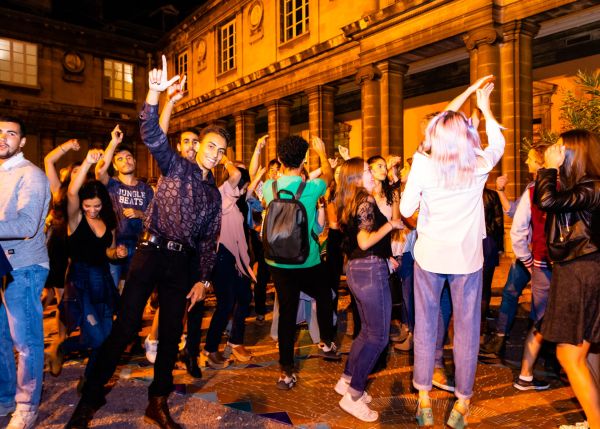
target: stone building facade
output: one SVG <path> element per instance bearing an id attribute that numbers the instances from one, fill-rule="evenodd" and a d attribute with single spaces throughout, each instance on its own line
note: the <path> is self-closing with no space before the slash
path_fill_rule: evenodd
<path id="1" fill-rule="evenodd" d="M 479 77 L 489 74 L 496 76 L 493 110 L 506 129 L 506 152 L 496 172 L 509 175 L 509 196 L 514 197 L 520 193 L 528 179 L 521 148 L 522 138 L 532 137 L 534 124 L 550 126 L 550 99 L 558 85 L 534 81 L 536 70 L 565 63 L 573 75 L 578 68 L 600 69 L 599 17 L 600 8 L 595 1 L 539 0 L 366 0 L 349 2 L 338 0 L 213 0 L 204 4 L 164 38 L 161 50 L 166 53 L 175 71 L 188 76 L 186 97 L 177 105 L 170 130 L 174 133 L 186 127 L 215 123 L 226 124 L 235 134 L 235 157 L 248 163 L 257 136 L 268 133 L 270 137 L 265 162 L 274 157 L 276 141 L 291 133 L 322 136 L 332 156 L 337 143 L 349 144 L 352 155 L 396 154 L 410 158 L 420 138 L 420 117 L 415 112 L 426 113 L 439 108 Z"/>
<path id="2" fill-rule="evenodd" d="M 138 171 L 141 176 L 152 176 L 156 174 L 152 169 L 147 150 L 140 143 L 137 115 L 147 88 L 147 68 L 150 53 L 155 51 L 155 43 L 149 35 L 140 33 L 138 38 L 120 34 L 112 29 L 95 29 L 87 25 L 83 8 L 91 2 L 81 2 L 81 24 L 68 23 L 52 17 L 52 2 L 47 0 L 26 0 L 26 8 L 16 9 L 4 4 L 0 6 L 3 22 L 0 32 L 0 114 L 22 117 L 28 128 L 27 143 L 24 149 L 26 157 L 41 166 L 45 155 L 58 145 L 71 138 L 77 138 L 82 147 L 79 153 L 67 153 L 58 166 L 63 166 L 72 161 L 83 159 L 88 148 L 105 146 L 110 139 L 110 131 L 118 124 L 134 147 L 138 160 Z M 98 18 L 93 9 L 88 13 Z"/>

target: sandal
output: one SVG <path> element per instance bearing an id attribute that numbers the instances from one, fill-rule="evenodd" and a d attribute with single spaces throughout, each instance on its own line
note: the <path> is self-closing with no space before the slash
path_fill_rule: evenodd
<path id="1" fill-rule="evenodd" d="M 419 427 L 433 427 L 434 425 L 433 411 L 431 407 L 421 408 L 421 402 L 419 398 L 417 402 L 416 419 Z"/>
<path id="2" fill-rule="evenodd" d="M 454 405 L 452 410 L 446 423 L 448 426 L 454 429 L 462 429 L 468 426 L 467 420 L 467 416 L 469 415 L 469 411 L 468 407 L 465 414 L 461 413 L 457 408 L 458 400 Z"/>

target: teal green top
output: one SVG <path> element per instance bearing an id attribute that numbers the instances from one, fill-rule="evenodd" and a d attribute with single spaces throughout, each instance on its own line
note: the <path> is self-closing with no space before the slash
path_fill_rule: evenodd
<path id="1" fill-rule="evenodd" d="M 317 204 L 319 198 L 325 194 L 326 188 L 326 184 L 324 180 L 320 179 L 313 179 L 306 182 L 305 188 L 300 198 L 300 201 L 306 209 L 308 221 L 308 230 L 312 231 L 316 222 Z M 265 259 L 268 264 L 275 267 L 292 269 L 307 268 L 315 266 L 321 263 L 319 245 L 311 236 L 310 241 L 310 249 L 308 259 L 302 264 L 280 264 L 268 259 Z M 277 181 L 277 186 L 278 190 L 287 190 L 295 194 L 302 180 L 301 176 L 282 176 Z M 273 180 L 267 180 L 263 186 L 263 198 L 267 206 L 273 199 L 272 184 Z M 289 196 L 284 194 L 282 198 L 289 198 Z"/>

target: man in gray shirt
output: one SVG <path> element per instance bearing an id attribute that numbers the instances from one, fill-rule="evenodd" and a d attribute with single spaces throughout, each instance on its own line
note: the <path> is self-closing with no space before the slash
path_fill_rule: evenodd
<path id="1" fill-rule="evenodd" d="M 44 358 L 43 315 L 40 295 L 48 274 L 49 261 L 45 243 L 44 220 L 48 210 L 50 199 L 49 183 L 43 172 L 23 156 L 22 149 L 26 142 L 24 125 L 20 119 L 0 116 L 0 244 L 13 269 L 0 289 L 0 417 L 13 413 L 8 429 L 26 429 L 35 426 L 42 389 Z M 13 347 L 18 353 L 18 373 L 15 364 Z"/>

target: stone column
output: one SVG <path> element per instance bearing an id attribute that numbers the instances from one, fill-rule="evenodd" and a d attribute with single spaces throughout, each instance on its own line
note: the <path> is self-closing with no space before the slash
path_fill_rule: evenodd
<path id="1" fill-rule="evenodd" d="M 55 139 L 53 131 L 42 131 L 39 135 L 39 146 L 41 153 L 37 154 L 35 159 L 29 159 L 33 162 L 42 162 L 37 165 L 43 165 L 43 158 L 50 152 L 55 148 Z M 58 145 L 64 142 L 56 142 Z M 65 164 L 63 161 L 61 165 Z"/>
<path id="2" fill-rule="evenodd" d="M 379 69 L 373 65 L 367 65 L 359 69 L 356 78 L 357 84 L 361 86 L 361 103 L 362 125 L 362 139 L 363 157 L 366 159 L 371 156 L 381 153 L 381 125 L 380 82 L 381 73 Z"/>
<path id="3" fill-rule="evenodd" d="M 291 102 L 279 99 L 267 102 L 265 105 L 268 115 L 268 134 L 269 136 L 264 161 L 265 167 L 269 161 L 277 157 L 276 152 L 277 142 L 289 136 L 290 132 L 290 110 Z"/>
<path id="4" fill-rule="evenodd" d="M 505 152 L 502 161 L 502 171 L 509 176 L 509 183 L 506 191 L 509 198 L 513 199 L 521 194 L 529 180 L 528 169 L 525 163 L 526 155 L 521 153 L 521 146 L 524 138 L 532 139 L 533 133 L 533 87 L 532 64 L 532 41 L 539 29 L 539 25 L 526 21 L 513 21 L 503 25 L 502 29 L 504 42 L 500 49 L 501 65 L 501 95 L 502 113 L 501 120 L 506 129 L 503 133 L 506 140 Z"/>
<path id="5" fill-rule="evenodd" d="M 337 89 L 335 87 L 324 85 L 319 85 L 305 91 L 308 97 L 309 123 L 309 131 L 311 137 L 316 136 L 320 137 L 325 144 L 328 156 L 332 157 L 335 151 L 334 142 L 334 96 Z M 318 157 L 314 151 L 310 151 L 309 169 L 311 171 L 319 167 L 319 163 Z"/>
<path id="6" fill-rule="evenodd" d="M 248 167 L 252 156 L 256 141 L 255 136 L 255 120 L 257 113 L 250 110 L 236 112 L 234 115 L 236 131 L 235 132 L 235 148 L 236 160 L 240 160 L 244 162 L 247 167 Z"/>
<path id="7" fill-rule="evenodd" d="M 380 93 L 381 133 L 381 155 L 386 156 L 389 154 L 398 155 L 404 158 L 403 135 L 403 88 L 404 78 L 409 66 L 399 62 L 389 60 L 376 64 L 381 73 L 380 86 Z"/>
<path id="8" fill-rule="evenodd" d="M 470 71 L 471 83 L 480 78 L 487 75 L 494 75 L 496 79 L 494 83 L 495 87 L 491 97 L 491 109 L 496 119 L 500 121 L 501 117 L 501 90 L 500 61 L 499 38 L 497 30 L 493 27 L 482 27 L 469 32 L 463 39 L 471 55 L 477 58 L 472 58 L 470 64 L 472 68 L 475 64 L 478 69 Z M 490 180 L 493 181 L 497 176 L 501 174 L 501 167 L 499 163 L 490 174 Z M 484 128 L 485 124 L 483 124 L 479 127 L 483 145 L 487 144 Z M 476 100 L 472 96 L 470 110 L 464 111 L 469 115 L 471 110 L 476 107 Z"/>

